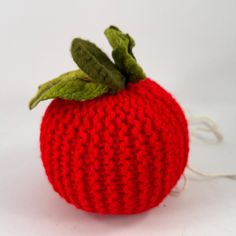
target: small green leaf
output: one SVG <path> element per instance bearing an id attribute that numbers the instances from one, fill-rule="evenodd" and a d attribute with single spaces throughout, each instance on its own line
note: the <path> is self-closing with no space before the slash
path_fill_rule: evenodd
<path id="1" fill-rule="evenodd" d="M 125 79 L 124 77 L 105 53 L 94 44 L 88 41 L 79 38 L 75 38 L 72 42 L 71 51 L 73 59 L 79 67 L 95 81 L 100 83 L 105 84 L 114 92 L 124 89 L 125 83 Z"/>
<path id="2" fill-rule="evenodd" d="M 109 42 L 113 49 L 112 55 L 116 65 L 122 73 L 128 77 L 128 81 L 135 82 L 136 82 L 145 78 L 146 76 L 139 64 L 137 62 L 133 54 L 132 49 L 135 45 L 135 42 L 131 36 L 127 34 L 122 33 L 118 28 L 114 26 L 111 26 L 105 30 L 105 34 Z"/>
<path id="3" fill-rule="evenodd" d="M 80 70 L 75 70 L 77 71 L 72 71 L 64 74 L 39 86 L 38 91 L 29 104 L 29 108 L 32 109 L 41 101 L 53 98 L 60 98 L 70 100 L 74 100 L 81 101 L 93 99 L 106 93 L 109 91 L 109 87 L 107 85 L 95 82 L 92 81 L 84 72 Z"/>

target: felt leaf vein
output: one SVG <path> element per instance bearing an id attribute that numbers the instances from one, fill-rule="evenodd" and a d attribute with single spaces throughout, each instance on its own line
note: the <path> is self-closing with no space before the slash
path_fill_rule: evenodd
<path id="1" fill-rule="evenodd" d="M 113 92 L 116 92 L 124 88 L 125 82 L 125 78 L 105 53 L 94 44 L 89 41 L 79 38 L 75 38 L 72 42 L 71 50 L 72 58 L 81 69 L 90 77 L 95 81 L 101 83 L 105 84 L 110 87 Z"/>
<path id="2" fill-rule="evenodd" d="M 30 109 L 32 109 L 41 101 L 46 100 L 52 98 L 60 98 L 70 100 L 74 100 L 81 101 L 93 99 L 106 93 L 109 91 L 109 87 L 107 85 L 95 82 L 90 79 L 84 72 L 80 70 L 68 72 L 58 77 L 43 84 L 39 87 L 38 91 L 29 104 Z"/>

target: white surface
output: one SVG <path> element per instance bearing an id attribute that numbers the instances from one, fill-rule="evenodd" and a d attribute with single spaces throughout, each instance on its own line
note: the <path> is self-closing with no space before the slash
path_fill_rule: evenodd
<path id="1" fill-rule="evenodd" d="M 143 214 L 126 217 L 97 216 L 85 213 L 67 204 L 54 193 L 47 181 L 39 158 L 38 141 L 40 120 L 48 102 L 44 102 L 30 113 L 27 107 L 28 101 L 36 91 L 37 85 L 67 71 L 76 68 L 70 56 L 69 50 L 71 39 L 77 35 L 95 42 L 110 54 L 110 49 L 102 31 L 111 23 L 132 34 L 136 40 L 135 54 L 148 75 L 174 94 L 183 107 L 198 115 L 203 114 L 209 116 L 219 124 L 226 139 L 219 145 L 209 145 L 199 142 L 192 143 L 190 161 L 195 167 L 209 172 L 225 172 L 236 173 L 236 134 L 235 130 L 236 110 L 236 14 L 236 0 L 212 1 L 207 0 L 165 1 L 130 1 L 126 0 L 112 1 L 42 1 L 23 1 L 11 0 L 0 2 L 0 63 L 1 67 L 0 108 L 0 236 L 55 235 L 59 236 L 76 235 L 130 235 L 160 235 L 164 236 L 181 235 L 187 236 L 218 235 L 236 235 L 236 181 L 222 179 L 207 181 L 198 181 L 191 179 L 185 192 L 179 197 L 167 197 L 159 207 Z"/>

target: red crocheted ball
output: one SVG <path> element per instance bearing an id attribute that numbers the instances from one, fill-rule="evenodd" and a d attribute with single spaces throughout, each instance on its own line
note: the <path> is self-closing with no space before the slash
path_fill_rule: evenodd
<path id="1" fill-rule="evenodd" d="M 145 79 L 135 83 L 129 83 L 126 89 L 114 95 L 104 95 L 95 99 L 86 101 L 71 101 L 59 99 L 53 100 L 46 111 L 41 124 L 41 154 L 46 173 L 55 191 L 59 193 L 62 197 L 79 208 L 90 212 L 112 214 L 130 214 L 142 212 L 158 205 L 170 192 L 177 182 L 183 172 L 187 162 L 189 140 L 186 120 L 183 111 L 173 97 L 155 82 L 149 79 Z"/>

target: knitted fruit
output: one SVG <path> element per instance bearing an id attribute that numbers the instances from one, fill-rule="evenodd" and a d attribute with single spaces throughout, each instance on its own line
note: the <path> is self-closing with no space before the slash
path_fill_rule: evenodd
<path id="1" fill-rule="evenodd" d="M 104 31 L 113 49 L 114 63 L 98 48 L 91 42 L 78 38 L 73 40 L 71 50 L 73 59 L 81 69 L 64 74 L 40 86 L 37 95 L 30 101 L 30 108 L 35 107 L 40 101 L 51 98 L 55 98 L 48 107 L 42 120 L 40 139 L 41 156 L 48 178 L 54 189 L 58 193 L 70 203 L 83 210 L 96 213 L 117 214 L 130 214 L 142 212 L 158 205 L 170 192 L 182 174 L 187 162 L 189 146 L 187 124 L 183 111 L 173 97 L 155 82 L 146 77 L 142 69 L 137 63 L 132 51 L 135 44 L 133 39 L 128 34 L 124 34 L 117 28 L 112 26 Z"/>

